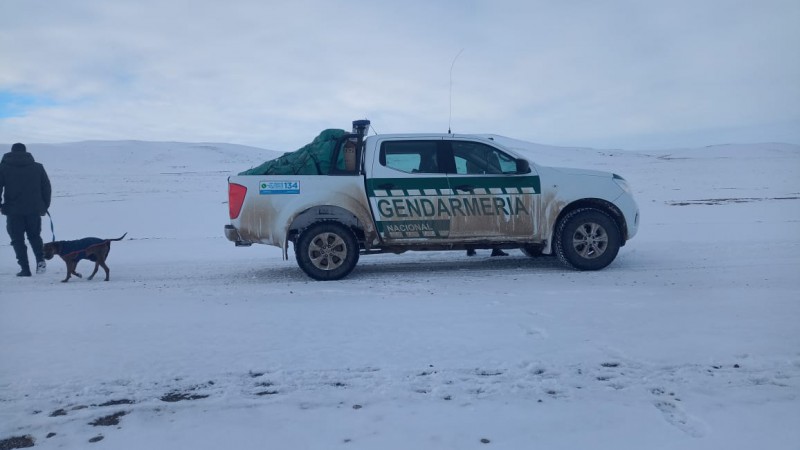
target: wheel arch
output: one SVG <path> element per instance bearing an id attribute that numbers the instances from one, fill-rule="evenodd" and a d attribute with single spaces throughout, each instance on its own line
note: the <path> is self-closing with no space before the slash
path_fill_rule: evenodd
<path id="1" fill-rule="evenodd" d="M 318 222 L 329 221 L 340 223 L 352 231 L 360 246 L 366 241 L 364 222 L 354 213 L 343 207 L 332 205 L 318 205 L 306 209 L 295 216 L 292 220 L 288 228 L 287 241 L 295 242 L 298 237 L 305 229 Z"/>
<path id="2" fill-rule="evenodd" d="M 574 210 L 585 208 L 590 208 L 599 210 L 609 215 L 617 225 L 620 232 L 621 240 L 621 246 L 624 246 L 628 238 L 628 233 L 627 224 L 624 216 L 620 209 L 610 202 L 606 200 L 595 198 L 584 198 L 570 203 L 563 208 L 554 222 L 551 240 L 555 239 L 555 234 L 561 220 Z"/>

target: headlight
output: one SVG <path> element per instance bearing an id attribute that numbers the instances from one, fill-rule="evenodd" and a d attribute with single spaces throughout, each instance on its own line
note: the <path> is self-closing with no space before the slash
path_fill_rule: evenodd
<path id="1" fill-rule="evenodd" d="M 613 179 L 620 188 L 624 191 L 629 194 L 631 194 L 631 190 L 629 185 L 627 181 L 622 177 L 616 174 L 613 174 Z"/>

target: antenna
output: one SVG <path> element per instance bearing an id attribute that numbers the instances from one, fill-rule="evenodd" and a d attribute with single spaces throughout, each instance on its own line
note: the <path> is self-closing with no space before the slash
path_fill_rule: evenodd
<path id="1" fill-rule="evenodd" d="M 451 64 L 450 72 L 449 95 L 449 111 L 448 130 L 448 134 L 453 134 L 451 133 L 452 111 L 452 78 L 453 68 L 457 59 L 461 54 L 464 50 L 464 47 L 458 53 L 453 60 Z"/>

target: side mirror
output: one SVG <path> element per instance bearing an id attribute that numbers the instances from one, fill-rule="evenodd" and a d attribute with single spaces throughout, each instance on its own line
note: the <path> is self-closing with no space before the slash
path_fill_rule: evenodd
<path id="1" fill-rule="evenodd" d="M 524 159 L 520 159 L 516 160 L 516 173 L 519 174 L 525 174 L 530 173 L 531 170 L 529 161 L 528 161 Z"/>

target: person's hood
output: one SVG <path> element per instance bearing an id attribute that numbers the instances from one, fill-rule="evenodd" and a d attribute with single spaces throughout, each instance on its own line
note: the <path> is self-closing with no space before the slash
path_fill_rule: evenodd
<path id="1" fill-rule="evenodd" d="M 25 166 L 30 165 L 36 163 L 31 153 L 25 152 L 18 152 L 11 152 L 4 154 L 0 163 L 9 165 L 14 166 Z"/>

